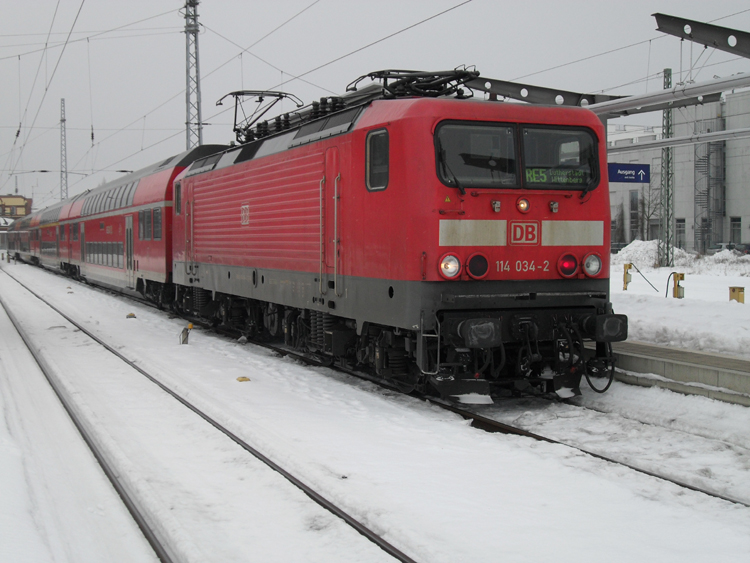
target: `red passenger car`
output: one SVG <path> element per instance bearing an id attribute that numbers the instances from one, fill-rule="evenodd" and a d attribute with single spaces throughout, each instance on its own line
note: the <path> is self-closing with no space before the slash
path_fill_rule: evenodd
<path id="1" fill-rule="evenodd" d="M 221 145 L 205 145 L 166 160 L 74 197 L 36 213 L 16 223 L 12 230 L 19 232 L 16 239 L 21 240 L 21 232 L 27 232 L 31 242 L 27 247 L 19 243 L 14 249 L 20 258 L 49 267 L 58 268 L 73 276 L 84 278 L 93 283 L 116 289 L 137 291 L 158 300 L 165 298 L 162 293 L 171 281 L 171 226 L 172 182 L 175 176 L 196 159 L 226 148 Z"/>

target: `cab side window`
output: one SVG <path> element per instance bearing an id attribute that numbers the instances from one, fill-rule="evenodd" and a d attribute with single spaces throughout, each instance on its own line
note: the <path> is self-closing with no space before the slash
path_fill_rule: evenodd
<path id="1" fill-rule="evenodd" d="M 389 137 L 387 129 L 380 129 L 368 133 L 366 140 L 366 185 L 368 190 L 373 191 L 383 190 L 387 187 L 389 179 Z"/>

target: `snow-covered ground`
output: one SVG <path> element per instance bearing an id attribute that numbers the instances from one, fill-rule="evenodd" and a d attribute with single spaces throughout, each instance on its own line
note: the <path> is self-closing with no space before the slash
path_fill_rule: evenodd
<path id="1" fill-rule="evenodd" d="M 610 276 L 611 282 L 611 298 L 616 312 L 627 314 L 629 318 L 629 339 L 694 350 L 715 352 L 750 358 L 750 255 L 741 255 L 732 251 L 723 251 L 712 256 L 696 256 L 675 248 L 675 266 L 671 268 L 658 268 L 656 241 L 635 241 L 612 257 Z M 672 294 L 673 280 L 668 278 L 672 272 L 685 273 L 685 280 L 679 283 L 685 288 L 685 299 L 673 299 Z M 729 300 L 729 287 L 744 287 L 747 292 L 747 305 Z M 623 266 L 626 262 L 634 264 L 643 275 L 631 268 L 632 280 L 627 290 L 623 290 Z"/>
<path id="2" fill-rule="evenodd" d="M 194 330 L 187 347 L 176 344 L 183 322 L 21 264 L 1 267 L 24 279 L 146 368 L 159 373 L 165 383 L 189 397 L 259 449 L 315 487 L 419 561 L 707 561 L 745 561 L 750 550 L 750 509 L 706 497 L 561 447 L 516 437 L 483 434 L 454 416 L 427 405 L 323 369 L 312 369 L 261 350 Z M 31 432 L 32 420 L 52 420 L 54 410 L 31 396 L 18 398 L 28 365 L 15 363 L 13 349 L 0 351 L 0 437 L 0 561 L 153 561 L 142 541 L 115 558 L 78 547 L 87 537 L 109 549 L 128 542 L 133 524 L 105 526 L 121 511 L 111 493 L 92 493 L 100 500 L 97 509 L 76 493 L 88 488 L 55 479 L 38 468 L 60 465 L 60 454 L 81 445 L 75 434 L 55 436 L 55 449 Z M 632 338 L 745 355 L 740 327 L 748 325 L 744 305 L 728 304 L 728 286 L 741 285 L 750 270 L 750 259 L 732 257 L 715 276 L 704 263 L 674 269 L 686 272 L 686 300 L 664 299 L 667 271 L 653 268 L 646 253 L 630 247 L 615 257 L 616 262 L 631 261 L 661 290 L 658 294 L 636 273 L 627 292 L 623 292 L 617 264 L 612 270 L 615 311 L 629 315 Z M 278 527 L 278 521 L 298 521 L 301 505 L 278 509 L 291 494 L 286 486 L 264 476 L 217 442 L 213 454 L 231 466 L 215 473 L 218 488 L 239 487 L 237 495 L 251 495 L 259 485 L 257 503 L 243 513 L 233 504 L 231 518 L 208 498 L 191 499 L 188 489 L 172 499 L 171 520 L 175 537 L 189 537 L 195 546 L 190 560 L 214 561 L 211 554 L 223 553 L 221 560 L 254 561 L 253 541 L 242 537 L 242 526 L 252 521 L 253 537 L 278 548 L 277 561 L 289 561 L 285 554 L 298 554 L 312 530 L 326 545 L 350 550 L 337 524 L 313 518 L 307 527 Z M 726 449 L 746 455 L 750 409 L 699 398 L 617 384 L 602 398 L 584 393 L 590 405 L 608 413 L 726 442 Z M 601 443 L 611 442 L 607 419 L 576 415 L 560 404 L 538 413 L 519 404 L 512 416 L 586 442 L 594 434 Z M 718 448 L 714 454 L 701 450 L 698 468 L 718 474 L 727 494 L 745 490 L 749 468 L 738 463 L 725 470 L 729 453 Z M 74 381 L 77 398 L 85 402 L 113 382 L 88 360 L 90 346 L 76 346 L 81 368 Z M 616 438 L 631 461 L 650 457 L 665 435 L 622 425 Z M 176 428 L 188 436 L 174 456 L 208 455 L 188 438 L 200 425 L 181 422 L 170 408 L 149 413 L 146 425 Z M 154 465 L 154 442 L 124 446 L 132 468 Z M 154 400 L 140 384 L 116 388 L 123 410 Z M 60 323 L 31 316 L 29 327 L 54 339 Z M 8 276 L 0 273 L 0 293 L 5 301 L 24 303 Z M 688 458 L 696 451 L 689 436 L 673 445 L 672 455 Z M 192 468 L 180 465 L 162 480 L 190 481 Z M 73 452 L 68 459 L 72 473 L 91 462 Z M 10 341 L 8 322 L 0 322 L 1 341 Z M 81 522 L 73 531 L 64 525 L 68 513 Z M 238 485 L 235 474 L 247 466 L 247 479 Z M 266 519 L 259 516 L 267 505 L 277 507 Z M 191 535 L 190 525 L 204 526 L 199 535 Z M 211 537 L 233 539 L 212 546 Z M 116 434 L 103 423 L 100 432 Z M 77 514 L 93 514 L 88 523 Z M 311 554 L 306 560 L 324 560 Z"/>

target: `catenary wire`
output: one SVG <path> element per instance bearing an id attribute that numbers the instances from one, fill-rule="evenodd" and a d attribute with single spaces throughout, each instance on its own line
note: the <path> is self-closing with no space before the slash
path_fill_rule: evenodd
<path id="1" fill-rule="evenodd" d="M 47 82 L 43 96 L 33 120 L 28 134 L 20 148 L 18 160 L 16 162 L 13 166 L 14 170 L 23 154 L 28 137 L 33 129 L 42 107 L 50 86 L 54 78 L 66 49 L 67 41 L 63 47 L 50 77 Z M 68 36 L 69 38 L 77 22 L 86 0 L 82 0 L 70 29 Z M 10 179 L 9 175 L 4 184 L 0 188 L 4 187 Z"/>
<path id="2" fill-rule="evenodd" d="M 125 24 L 103 31 L 94 33 L 86 37 L 71 40 L 67 43 L 71 44 L 83 41 L 87 39 L 92 39 L 141 23 L 176 12 L 179 10 L 171 9 L 171 10 L 130 23 Z M 19 56 L 24 56 L 42 51 L 46 51 L 49 48 L 45 47 L 22 53 L 18 53 L 8 56 L 0 57 L 0 61 Z M 55 48 L 63 45 L 65 43 L 61 42 L 54 45 Z"/>
<path id="3" fill-rule="evenodd" d="M 408 26 L 346 54 L 312 69 L 300 75 L 295 76 L 272 87 L 272 89 L 300 78 L 345 58 L 362 51 L 368 48 L 416 27 L 462 6 L 472 2 L 474 0 L 466 0 L 454 6 Z M 139 150 L 132 154 L 108 165 L 107 168 L 112 166 L 137 154 L 142 151 Z M 209 120 L 230 110 L 228 108 L 220 111 L 208 118 Z M 163 105 L 185 92 L 183 91 L 162 104 Z M 158 144 L 175 136 L 173 135 L 157 143 Z M 73 183 L 75 185 L 82 180 Z M 231 58 L 236 58 L 236 55 Z"/>
<path id="4" fill-rule="evenodd" d="M 149 115 L 157 111 L 176 98 L 183 95 L 186 90 L 183 89 L 142 116 L 106 137 L 95 146 L 99 147 L 103 143 L 133 125 L 144 119 Z M 316 0 L 306 7 L 299 11 L 262 37 L 241 52 L 245 52 L 280 29 L 319 2 L 321 0 Z M 234 55 L 225 62 L 202 77 L 204 80 L 235 59 L 237 55 Z M 93 147 L 90 147 L 78 161 L 74 165 L 74 167 L 79 165 L 81 161 L 85 159 Z M 131 157 L 145 149 L 132 154 L 127 159 Z M 235 45 L 235 43 L 224 37 L 220 36 Z M 82 180 L 72 183 L 75 185 Z M 172 138 L 173 136 L 167 137 Z"/>

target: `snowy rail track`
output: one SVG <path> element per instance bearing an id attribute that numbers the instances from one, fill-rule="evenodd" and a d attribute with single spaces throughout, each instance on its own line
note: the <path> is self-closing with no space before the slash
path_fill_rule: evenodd
<path id="1" fill-rule="evenodd" d="M 606 462 L 622 466 L 642 474 L 668 482 L 683 488 L 746 507 L 750 508 L 750 498 L 743 500 L 706 487 L 695 485 L 676 477 L 674 473 L 652 470 L 633 462 L 629 462 L 621 457 L 596 452 L 593 449 L 574 444 L 564 439 L 550 437 L 504 421 L 499 418 L 507 418 L 507 412 L 503 412 L 503 405 L 507 403 L 502 399 L 498 400 L 497 409 L 487 409 L 483 407 L 466 408 L 452 402 L 432 396 L 415 392 L 410 394 L 415 398 L 429 402 L 458 415 L 470 422 L 471 426 L 486 432 L 509 434 L 530 438 L 535 440 L 568 447 Z M 330 365 L 329 369 L 372 382 L 385 388 L 397 390 L 386 382 L 355 370 Z M 254 343 L 279 353 L 292 356 L 303 362 L 320 365 L 315 359 L 292 351 L 285 347 L 264 343 Z M 603 416 L 609 416 L 606 412 L 571 403 L 561 402 L 560 406 L 568 406 L 579 409 L 594 411 Z M 550 399 L 537 399 L 530 397 L 524 400 L 535 403 L 536 407 L 550 405 Z M 745 451 L 741 452 L 750 467 L 750 451 L 738 446 L 732 446 Z M 718 444 L 718 440 L 702 436 L 692 436 L 697 439 L 702 439 L 712 444 Z M 672 429 L 661 427 L 665 434 L 673 433 Z M 649 425 L 650 424 L 635 420 L 635 424 Z"/>
<path id="2" fill-rule="evenodd" d="M 471 423 L 472 427 L 488 432 L 518 435 L 536 440 L 568 447 L 606 462 L 622 466 L 642 474 L 668 482 L 683 488 L 746 507 L 750 508 L 750 498 L 745 500 L 705 487 L 698 486 L 676 477 L 673 472 L 652 470 L 636 463 L 561 439 L 547 436 L 508 422 L 507 412 L 503 410 L 504 399 L 499 400 L 499 409 L 465 408 L 452 402 L 415 392 L 411 396 L 431 403 L 460 416 Z M 299 480 L 219 424 L 112 347 L 89 332 L 16 279 L 16 281 L 78 328 L 206 421 L 270 467 L 282 475 L 323 507 L 340 517 L 379 546 L 380 538 L 350 516 L 333 505 Z M 321 363 L 316 357 L 300 353 L 285 346 L 272 343 L 254 341 L 254 345 L 265 348 L 281 355 L 287 355 L 307 364 L 327 368 L 351 376 L 369 381 L 379 386 L 397 391 L 398 389 L 387 382 L 356 370 Z M 393 548 L 395 558 L 407 557 L 385 541 L 383 548 L 388 553 Z M 550 404 L 548 400 L 530 397 L 525 400 L 544 406 Z M 123 296 L 149 307 L 155 307 L 149 302 L 132 297 Z M 573 403 L 561 403 L 581 409 L 592 409 Z M 711 437 L 697 437 L 712 442 Z M 750 464 L 750 450 L 745 454 Z M 605 412 L 599 411 L 600 415 L 608 416 Z M 646 424 L 641 421 L 633 421 L 638 424 Z M 672 432 L 667 427 L 664 432 Z M 224 333 L 231 337 L 237 335 Z"/>
<path id="3" fill-rule="evenodd" d="M 604 461 L 626 467 L 632 470 L 676 485 L 680 487 L 746 507 L 750 508 L 750 499 L 744 500 L 708 488 L 695 485 L 677 477 L 668 471 L 656 471 L 614 455 L 598 452 L 591 448 L 578 445 L 564 439 L 551 437 L 533 432 L 519 426 L 512 425 L 497 419 L 490 413 L 478 413 L 449 404 L 442 401 L 436 401 L 442 406 L 471 421 L 473 426 L 489 432 L 511 433 L 525 436 L 538 440 L 565 446 Z M 693 436 L 693 438 L 702 438 L 708 442 L 716 444 L 720 441 L 713 439 Z M 750 451 L 744 451 L 744 455 L 750 463 Z M 672 433 L 669 428 L 661 428 L 666 433 Z M 576 406 L 575 408 L 593 410 L 588 407 Z M 640 421 L 633 421 L 637 424 L 646 425 Z M 507 419 L 507 413 L 499 415 Z M 610 413 L 596 412 L 605 416 Z M 542 405 L 549 402 L 543 401 L 538 403 Z"/>
<path id="4" fill-rule="evenodd" d="M 413 559 L 310 486 L 255 448 L 182 396 L 160 381 L 158 376 L 150 373 L 58 308 L 14 276 L 5 271 L 3 272 L 61 317 L 103 348 L 148 380 L 254 457 L 299 489 L 314 502 L 344 522 L 396 560 L 405 563 L 417 563 Z M 159 558 L 165 563 L 178 562 L 168 542 L 160 537 L 158 524 L 151 523 L 138 507 L 139 500 L 118 477 L 119 471 L 107 457 L 89 431 L 81 415 L 72 404 L 71 399 L 59 381 L 59 376 L 39 351 L 39 347 L 27 333 L 12 311 L 8 309 L 0 297 L 0 302 L 31 353 L 34 357 L 87 444 Z"/>
<path id="5" fill-rule="evenodd" d="M 674 439 L 643 414 L 657 409 L 665 417 L 700 400 L 700 414 L 728 418 L 732 428 L 746 428 L 743 408 L 690 397 L 616 383 L 607 395 L 593 396 L 585 391 L 578 405 L 522 399 L 484 406 L 475 413 L 579 448 L 515 436 L 476 431 L 472 423 L 433 404 L 400 394 L 327 368 L 304 365 L 299 360 L 254 346 L 244 346 L 196 326 L 186 347 L 177 344 L 185 321 L 27 266 L 3 266 L 147 372 L 158 373 L 167 384 L 239 436 L 312 485 L 418 562 L 553 560 L 571 563 L 660 559 L 678 563 L 709 560 L 744 561 L 750 548 L 748 508 L 696 492 L 581 452 L 586 449 L 662 472 L 646 457 L 663 453 L 655 441 Z M 393 559 L 224 436 L 202 445 L 200 434 L 220 435 L 217 431 L 138 373 L 118 384 L 109 365 L 100 364 L 76 381 L 72 391 L 116 396 L 117 410 L 151 434 L 163 432 L 168 436 L 143 457 L 142 446 L 123 445 L 115 427 L 115 445 L 157 467 L 150 478 L 133 478 L 132 467 L 120 475 L 153 496 L 169 486 L 175 494 L 158 516 L 164 531 L 178 537 L 184 561 L 254 560 L 273 561 L 384 561 Z M 46 335 L 46 352 L 78 354 L 80 364 L 93 363 L 89 353 L 100 345 L 81 345 L 84 334 L 73 329 L 62 334 L 67 321 L 33 318 L 42 308 L 11 279 L 0 274 L 0 291 L 38 335 Z M 717 491 L 747 500 L 744 474 L 734 465 L 734 475 Z M 268 505 L 278 494 L 299 497 L 293 509 L 277 510 Z M 161 466 L 162 449 L 171 449 L 183 468 Z M 718 452 L 707 461 L 719 475 L 724 458 Z M 618 426 L 617 414 L 631 415 L 632 426 Z M 593 536 L 589 526 L 570 526 L 572 521 L 599 523 Z M 710 480 L 681 479 L 710 490 Z M 189 507 L 193 522 L 175 521 Z M 342 549 L 343 532 L 358 539 Z M 312 540 L 317 558 L 299 545 Z M 656 437 L 644 442 L 640 436 L 650 428 Z M 187 459 L 192 449 L 203 452 L 199 460 Z M 310 513 L 290 525 L 298 510 Z M 223 489 L 226 496 L 217 501 L 213 489 Z M 189 479 L 204 468 L 208 477 Z M 88 404 L 98 404 L 99 395 L 90 396 Z M 624 537 L 639 537 L 638 542 L 622 542 Z"/>
<path id="6" fill-rule="evenodd" d="M 112 465 L 105 454 L 98 445 L 97 440 L 93 437 L 56 376 L 55 370 L 51 369 L 38 347 L 28 335 L 12 311 L 8 309 L 0 296 L 0 304 L 6 313 L 58 398 L 83 439 L 101 467 L 110 482 L 115 489 L 146 539 L 160 560 L 165 563 L 170 563 L 174 561 L 170 556 L 168 550 L 162 543 L 154 529 L 138 507 L 138 503 L 125 485 L 119 480 L 117 468 Z"/>

